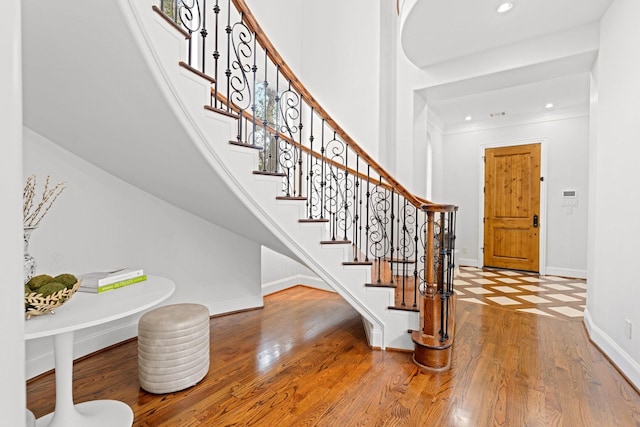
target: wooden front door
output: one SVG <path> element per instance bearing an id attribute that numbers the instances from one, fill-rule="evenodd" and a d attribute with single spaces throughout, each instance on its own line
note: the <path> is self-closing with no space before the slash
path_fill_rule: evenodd
<path id="1" fill-rule="evenodd" d="M 485 154 L 484 234 L 484 266 L 533 271 L 539 271 L 540 185 L 540 143 L 533 144 L 486 149 Z"/>

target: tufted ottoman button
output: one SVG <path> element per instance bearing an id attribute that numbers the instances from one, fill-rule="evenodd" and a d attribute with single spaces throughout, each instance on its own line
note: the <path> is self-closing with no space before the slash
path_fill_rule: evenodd
<path id="1" fill-rule="evenodd" d="M 175 304 L 157 308 L 145 313 L 138 322 L 138 375 L 140 387 L 149 392 L 157 394 L 168 393 L 185 389 L 194 385 L 203 379 L 209 370 L 209 311 L 205 306 L 198 304 Z"/>

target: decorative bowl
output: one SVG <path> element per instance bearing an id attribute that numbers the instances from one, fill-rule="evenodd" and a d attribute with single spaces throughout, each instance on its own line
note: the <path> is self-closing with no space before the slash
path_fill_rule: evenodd
<path id="1" fill-rule="evenodd" d="M 66 288 L 49 295 L 45 296 L 36 292 L 25 294 L 25 315 L 27 320 L 34 316 L 46 314 L 54 314 L 53 310 L 65 303 L 73 296 L 80 286 L 82 280 L 78 280 L 71 288 Z"/>

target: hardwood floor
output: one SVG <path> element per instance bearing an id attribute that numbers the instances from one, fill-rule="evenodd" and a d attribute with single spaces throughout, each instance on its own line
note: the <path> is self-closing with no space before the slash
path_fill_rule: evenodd
<path id="1" fill-rule="evenodd" d="M 134 408 L 135 426 L 436 426 L 640 426 L 640 396 L 588 340 L 583 325 L 578 321 L 538 315 L 459 300 L 451 370 L 444 373 L 421 372 L 411 360 L 411 353 L 370 350 L 366 343 L 360 316 L 337 295 L 304 287 L 296 287 L 265 298 L 265 308 L 211 319 L 211 367 L 206 379 L 190 389 L 166 395 L 152 395 L 139 389 L 137 378 L 137 342 L 133 340 L 77 362 L 74 366 L 74 394 L 76 403 L 92 399 L 119 399 Z M 47 374 L 27 383 L 27 406 L 39 417 L 54 410 L 54 374 Z"/>

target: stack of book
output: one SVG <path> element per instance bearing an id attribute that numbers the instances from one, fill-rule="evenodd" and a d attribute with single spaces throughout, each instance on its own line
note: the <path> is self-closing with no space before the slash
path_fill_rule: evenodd
<path id="1" fill-rule="evenodd" d="M 137 269 L 124 268 L 106 272 L 100 272 L 88 273 L 77 277 L 83 281 L 77 291 L 95 293 L 100 293 L 119 288 L 140 282 L 145 281 L 147 277 L 142 269 Z"/>

